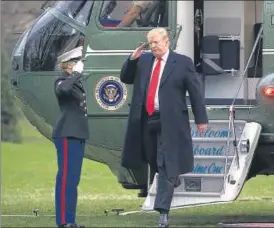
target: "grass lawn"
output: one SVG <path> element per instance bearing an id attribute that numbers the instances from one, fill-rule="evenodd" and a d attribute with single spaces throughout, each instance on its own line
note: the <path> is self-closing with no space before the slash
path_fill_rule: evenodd
<path id="1" fill-rule="evenodd" d="M 16 145 L 17 144 L 2 143 L 2 192 L 1 197 L 2 203 L 1 210 L 3 215 L 1 219 L 2 227 L 55 227 L 54 206 L 54 189 L 56 170 L 56 153 L 53 144 L 42 137 L 32 128 L 26 122 L 22 122 L 23 127 L 24 143 Z M 139 213 L 123 216 L 118 216 L 111 212 L 111 208 L 123 208 L 127 211 L 135 210 L 139 210 L 143 200 L 137 197 L 137 191 L 129 191 L 124 189 L 117 183 L 117 179 L 106 166 L 86 159 L 83 164 L 83 170 L 79 187 L 78 216 L 78 222 L 84 224 L 89 227 L 138 227 L 152 226 L 156 227 L 158 215 L 154 213 Z M 170 218 L 171 227 L 190 227 L 194 225 L 206 227 L 206 224 L 216 224 L 220 222 L 232 222 L 257 221 L 274 222 L 274 201 L 261 198 L 273 197 L 274 187 L 274 177 L 259 176 L 247 182 L 238 200 L 229 204 L 215 205 L 184 209 L 172 210 Z M 33 213 L 33 209 L 39 209 L 39 216 L 35 217 Z M 109 211 L 108 217 L 104 214 L 105 209 Z M 241 201 L 246 198 L 250 201 Z"/>

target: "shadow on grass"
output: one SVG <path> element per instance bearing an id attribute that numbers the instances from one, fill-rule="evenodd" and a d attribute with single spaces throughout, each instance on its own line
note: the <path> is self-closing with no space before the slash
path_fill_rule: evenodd
<path id="1" fill-rule="evenodd" d="M 229 215 L 231 216 L 221 215 L 216 216 L 214 215 L 210 215 L 200 216 L 199 214 L 195 215 L 187 215 L 171 214 L 169 219 L 170 223 L 170 227 L 222 227 L 220 223 L 226 224 L 239 223 L 255 223 L 259 222 L 264 223 L 274 223 L 274 216 L 270 214 L 261 216 L 255 215 Z M 139 214 L 120 216 L 113 215 L 107 216 L 94 216 L 90 215 L 82 216 L 78 216 L 78 222 L 88 227 L 157 227 L 158 215 L 155 213 L 151 214 Z M 26 225 L 29 227 L 55 227 L 55 217 L 38 216 L 36 217 L 2 217 L 2 223 L 3 227 L 11 227 L 15 222 L 17 227 L 25 227 Z M 13 221 L 17 219 L 17 222 Z"/>
<path id="2" fill-rule="evenodd" d="M 240 223 L 252 223 L 261 222 L 274 223 L 274 216 L 270 214 L 261 216 L 250 214 L 252 215 L 228 215 L 230 216 L 224 215 L 204 215 L 202 216 L 198 214 L 196 215 L 189 215 L 171 214 L 169 217 L 170 227 L 198 227 L 196 226 L 204 227 L 222 227 L 217 225 L 221 223 L 223 224 Z M 127 214 L 128 218 L 123 218 L 123 216 L 119 216 L 114 219 L 120 221 L 124 220 L 131 221 L 133 226 L 138 226 L 138 225 L 143 227 L 156 226 L 157 224 L 158 215 L 156 213 L 152 216 L 148 214 L 144 215 L 140 214 L 137 216 L 128 215 Z M 139 221 L 137 225 L 134 221 Z"/>
<path id="3" fill-rule="evenodd" d="M 223 224 L 242 223 L 252 223 L 263 222 L 274 223 L 274 216 L 269 214 L 269 215 L 258 216 L 256 215 L 232 215 L 226 216 L 228 215 L 206 215 L 202 216 L 198 215 L 189 216 L 171 215 L 170 218 L 170 225 L 176 226 L 185 225 L 183 226 L 188 226 L 190 227 L 194 225 L 197 226 L 203 226 L 203 227 L 207 225 L 210 226 L 221 227 L 217 225 L 221 223 Z"/>

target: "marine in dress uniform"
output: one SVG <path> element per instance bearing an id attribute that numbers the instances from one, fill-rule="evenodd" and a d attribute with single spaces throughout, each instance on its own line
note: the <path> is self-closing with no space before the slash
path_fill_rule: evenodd
<path id="1" fill-rule="evenodd" d="M 150 31 L 147 36 L 149 44 L 151 49 L 151 53 L 142 54 L 145 44 L 137 48 L 126 61 L 122 68 L 120 78 L 123 83 L 134 85 L 133 93 L 124 145 L 122 153 L 121 165 L 126 168 L 135 169 L 142 167 L 144 163 L 148 163 L 152 171 L 158 172 L 157 194 L 154 204 L 154 209 L 160 213 L 159 220 L 159 227 L 168 227 L 168 216 L 173 195 L 174 189 L 180 185 L 180 180 L 179 175 L 191 172 L 194 166 L 194 159 L 187 103 L 186 102 L 186 92 L 188 91 L 197 128 L 201 133 L 206 130 L 208 121 L 201 84 L 191 59 L 184 55 L 178 54 L 169 50 L 169 42 L 167 30 L 159 27 Z"/>
<path id="2" fill-rule="evenodd" d="M 62 70 L 62 74 L 57 79 L 54 84 L 55 93 L 61 112 L 59 117 L 53 129 L 52 137 L 57 150 L 58 170 L 56 178 L 55 200 L 56 220 L 57 227 L 69 227 L 73 228 L 80 227 L 84 227 L 75 222 L 77 202 L 77 189 L 80 179 L 82 164 L 84 156 L 85 142 L 89 137 L 88 121 L 87 114 L 86 95 L 81 81 L 83 69 L 83 62 L 81 61 L 82 51 L 82 47 L 78 47 L 58 57 L 58 61 Z"/>

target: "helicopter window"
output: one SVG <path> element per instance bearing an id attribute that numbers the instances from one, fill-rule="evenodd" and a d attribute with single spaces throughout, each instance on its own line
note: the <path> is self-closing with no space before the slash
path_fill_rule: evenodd
<path id="1" fill-rule="evenodd" d="M 108 1 L 103 1 L 103 2 L 99 18 L 100 24 L 104 27 L 120 27 L 118 28 L 127 27 L 157 27 L 159 26 L 164 27 L 168 27 L 167 14 L 168 10 L 167 7 L 169 2 L 165 0 L 161 0 L 131 1 L 122 1 L 110 0 Z"/>
<path id="2" fill-rule="evenodd" d="M 81 45 L 84 39 L 84 35 L 74 28 L 55 17 L 50 13 L 46 12 L 34 25 L 31 29 L 27 38 L 26 44 L 24 50 L 24 56 L 23 65 L 25 71 L 52 71 L 56 69 L 56 65 L 57 57 L 62 54 L 75 48 Z"/>
<path id="3" fill-rule="evenodd" d="M 83 0 L 81 1 L 58 1 L 55 6 L 56 9 L 64 14 L 69 17 L 74 19 L 80 23 L 85 26 L 87 26 L 89 22 L 94 1 L 90 0 Z"/>

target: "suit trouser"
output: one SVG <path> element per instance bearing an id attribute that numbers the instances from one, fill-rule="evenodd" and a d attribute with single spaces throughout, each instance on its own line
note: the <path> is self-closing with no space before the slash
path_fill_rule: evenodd
<path id="1" fill-rule="evenodd" d="M 180 180 L 178 176 L 170 178 L 167 177 L 165 162 L 165 153 L 168 153 L 168 151 L 164 151 L 162 147 L 161 127 L 160 118 L 154 118 L 153 121 L 147 120 L 145 124 L 144 133 L 144 140 L 147 159 L 150 163 L 150 167 L 152 171 L 158 170 L 158 175 L 157 192 L 155 201 L 154 206 L 154 210 L 161 212 L 164 211 L 169 211 L 174 191 L 174 188 L 180 185 Z"/>
<path id="2" fill-rule="evenodd" d="M 53 140 L 57 150 L 58 170 L 56 178 L 55 195 L 56 224 L 59 225 L 69 223 L 75 223 L 76 212 L 77 198 L 78 193 L 77 188 L 80 181 L 80 177 L 81 173 L 82 165 L 84 155 L 85 141 L 83 140 L 72 138 L 58 138 Z"/>

